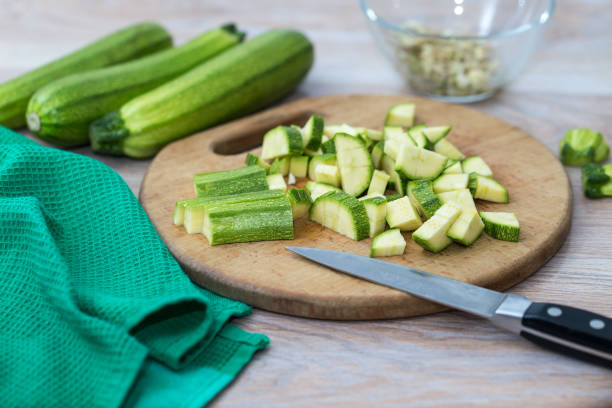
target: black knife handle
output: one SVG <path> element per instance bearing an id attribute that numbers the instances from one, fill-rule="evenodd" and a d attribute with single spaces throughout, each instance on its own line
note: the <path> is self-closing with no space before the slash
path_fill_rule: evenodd
<path id="1" fill-rule="evenodd" d="M 533 302 L 523 314 L 522 323 L 523 329 L 520 335 L 542 346 L 566 353 L 579 358 L 588 360 L 612 368 L 612 319 L 587 311 L 567 306 L 549 303 L 539 303 Z"/>

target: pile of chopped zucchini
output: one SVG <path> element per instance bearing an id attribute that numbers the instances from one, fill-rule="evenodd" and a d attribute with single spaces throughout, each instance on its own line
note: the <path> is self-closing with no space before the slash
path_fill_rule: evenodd
<path id="1" fill-rule="evenodd" d="M 428 126 L 414 123 L 416 106 L 412 102 L 391 106 L 381 131 L 347 124 L 325 125 L 323 117 L 313 116 L 302 126 L 277 126 L 264 135 L 261 158 L 249 152 L 245 160 L 246 167 L 194 175 L 195 198 L 176 202 L 174 214 L 174 224 L 185 227 L 187 233 L 203 233 L 211 245 L 239 242 L 286 239 L 294 239 L 293 220 L 308 214 L 309 219 L 356 241 L 372 238 L 370 256 L 402 255 L 407 247 L 403 233 L 412 232 L 412 240 L 430 252 L 440 252 L 454 242 L 466 246 L 472 245 L 484 232 L 496 239 L 517 242 L 519 234 L 519 224 L 514 214 L 505 212 L 478 212 L 474 199 L 500 203 L 509 203 L 508 190 L 496 180 L 490 167 L 480 156 L 467 157 L 445 137 L 452 131 L 450 126 Z M 591 178 L 600 191 L 610 191 L 610 174 Z"/>

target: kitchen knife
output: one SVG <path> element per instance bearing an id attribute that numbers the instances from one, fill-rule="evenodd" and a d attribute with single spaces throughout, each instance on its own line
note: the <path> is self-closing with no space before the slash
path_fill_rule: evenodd
<path id="1" fill-rule="evenodd" d="M 286 248 L 306 258 L 350 275 L 409 293 L 434 302 L 488 319 L 492 324 L 517 334 L 539 345 L 611 368 L 612 368 L 612 319 L 585 310 L 557 304 L 533 302 L 522 296 L 509 293 L 502 293 L 408 267 L 371 258 L 340 252 L 313 248 L 288 246 Z"/>

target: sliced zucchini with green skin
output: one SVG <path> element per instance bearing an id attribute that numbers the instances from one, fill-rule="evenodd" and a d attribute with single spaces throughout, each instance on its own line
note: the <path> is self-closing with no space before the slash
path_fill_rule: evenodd
<path id="1" fill-rule="evenodd" d="M 414 143 L 417 147 L 426 148 L 429 146 L 429 142 L 426 136 L 421 132 L 427 127 L 423 124 L 422 124 L 411 127 L 407 132 L 409 136 L 410 136 Z"/>
<path id="2" fill-rule="evenodd" d="M 309 163 L 308 173 L 308 177 L 312 180 L 317 181 L 315 174 L 316 167 L 320 164 L 324 164 L 333 166 L 337 166 L 337 159 L 335 153 L 327 153 L 323 154 L 320 154 L 312 156 Z"/>
<path id="3" fill-rule="evenodd" d="M 312 181 L 307 182 L 305 187 L 311 196 L 313 201 L 324 194 L 330 192 L 337 192 L 342 190 L 334 186 L 328 184 Z"/>
<path id="4" fill-rule="evenodd" d="M 368 237 L 370 228 L 369 224 L 369 220 L 363 203 L 350 194 L 341 191 L 339 192 L 329 192 L 317 198 L 314 202 L 310 210 L 310 219 L 320 224 L 352 239 L 358 241 Z"/>
<path id="5" fill-rule="evenodd" d="M 364 192 L 369 186 L 373 171 L 372 161 L 369 152 L 360 138 L 344 133 L 337 133 L 334 138 L 336 150 L 338 166 L 340 170 L 342 189 L 351 195 L 358 196 Z"/>
<path id="6" fill-rule="evenodd" d="M 370 257 L 375 257 L 394 256 L 403 255 L 406 247 L 406 242 L 399 229 L 391 229 L 376 236 L 372 241 Z"/>
<path id="7" fill-rule="evenodd" d="M 468 187 L 469 175 L 467 174 L 442 174 L 437 178 L 433 181 L 432 186 L 433 190 L 436 194 L 439 193 L 462 189 L 466 189 Z"/>
<path id="8" fill-rule="evenodd" d="M 369 236 L 374 237 L 384 231 L 386 225 L 387 205 L 386 199 L 382 196 L 376 196 L 372 197 L 365 197 L 359 200 L 363 202 L 369 221 Z"/>
<path id="9" fill-rule="evenodd" d="M 371 139 L 364 133 L 359 132 L 357 135 L 364 143 L 367 149 L 370 150 L 374 143 L 372 139 Z"/>
<path id="10" fill-rule="evenodd" d="M 479 156 L 471 156 L 462 161 L 462 171 L 467 174 L 474 173 L 489 177 L 493 177 L 493 172 L 484 160 Z"/>
<path id="11" fill-rule="evenodd" d="M 423 248 L 432 252 L 437 253 L 441 251 L 452 244 L 453 240 L 447 236 L 447 232 L 457 219 L 461 213 L 461 209 L 459 205 L 451 201 L 446 203 L 428 220 L 412 234 L 412 239 Z"/>
<path id="12" fill-rule="evenodd" d="M 463 210 L 470 209 L 476 210 L 476 206 L 473 198 L 471 192 L 467 189 L 462 189 L 458 190 L 452 191 L 436 194 L 442 203 L 453 201 L 460 205 Z"/>
<path id="13" fill-rule="evenodd" d="M 335 145 L 334 138 L 332 138 L 327 141 L 322 143 L 321 145 L 321 149 L 324 155 L 325 154 L 336 154 L 336 149 Z"/>
<path id="14" fill-rule="evenodd" d="M 384 195 L 384 196 L 388 203 L 389 202 L 394 201 L 403 197 L 404 196 L 398 193 L 394 193 L 396 194 L 392 194 Z"/>
<path id="15" fill-rule="evenodd" d="M 442 205 L 442 204 L 438 197 L 433 190 L 430 182 L 426 181 L 412 181 L 407 184 L 408 197 L 420 214 L 430 219 Z"/>
<path id="16" fill-rule="evenodd" d="M 443 155 L 451 159 L 457 160 L 461 160 L 465 159 L 465 155 L 456 147 L 446 139 L 444 138 L 437 142 L 434 146 L 433 150 L 438 153 Z"/>
<path id="17" fill-rule="evenodd" d="M 289 173 L 290 167 L 290 157 L 284 157 L 279 160 L 280 175 L 281 174 L 286 177 Z"/>
<path id="18" fill-rule="evenodd" d="M 399 151 L 396 163 L 395 170 L 407 178 L 412 180 L 427 179 L 433 179 L 440 175 L 444 169 L 447 159 L 446 157 L 434 152 L 417 147 L 404 144 Z"/>
<path id="19" fill-rule="evenodd" d="M 284 126 L 278 126 L 268 131 L 264 136 L 262 148 L 262 159 L 266 160 L 270 160 L 290 155 L 301 155 L 303 151 L 302 137 L 300 132 L 295 128 Z"/>
<path id="20" fill-rule="evenodd" d="M 203 227 L 203 232 L 211 245 L 216 245 L 230 243 L 290 239 L 294 239 L 292 208 L 287 196 L 273 199 L 236 203 L 215 205 L 208 208 L 205 215 Z"/>
<path id="21" fill-rule="evenodd" d="M 387 213 L 386 220 L 390 227 L 391 228 L 397 228 L 403 231 L 414 231 L 422 225 L 422 221 L 417 211 L 408 197 L 405 196 L 387 203 Z"/>
<path id="22" fill-rule="evenodd" d="M 413 125 L 415 114 L 415 104 L 409 102 L 395 105 L 390 108 L 387 114 L 384 122 L 385 126 L 395 126 L 410 127 Z"/>
<path id="23" fill-rule="evenodd" d="M 296 177 L 303 178 L 307 176 L 308 169 L 308 165 L 310 158 L 309 156 L 292 156 L 290 159 L 290 168 L 289 172 Z"/>
<path id="24" fill-rule="evenodd" d="M 280 190 L 265 190 L 239 194 L 235 194 L 223 196 L 213 196 L 180 201 L 175 204 L 174 217 L 175 225 L 184 225 L 188 233 L 202 233 L 204 215 L 208 206 L 270 199 L 275 198 L 284 197 L 284 192 Z"/>
<path id="25" fill-rule="evenodd" d="M 593 163 L 588 163 L 583 165 L 581 170 L 582 188 L 586 197 L 591 198 L 600 198 L 606 196 L 612 195 L 612 164 L 608 164 L 603 166 Z"/>
<path id="26" fill-rule="evenodd" d="M 383 140 L 383 136 L 382 131 L 376 130 L 374 129 L 364 128 L 363 133 L 365 133 L 368 137 L 374 141 L 379 141 Z"/>
<path id="27" fill-rule="evenodd" d="M 304 189 L 295 188 L 288 191 L 287 196 L 291 204 L 292 208 L 293 219 L 297 219 L 308 213 L 310 208 L 312 204 L 312 200 L 309 193 Z"/>
<path id="28" fill-rule="evenodd" d="M 390 176 L 384 172 L 376 169 L 373 173 L 372 178 L 370 184 L 368 188 L 367 195 L 382 194 L 386 191 L 387 184 L 389 180 Z"/>
<path id="29" fill-rule="evenodd" d="M 268 171 L 267 171 L 269 175 L 277 174 L 281 174 L 280 161 L 277 157 L 272 163 L 268 169 Z"/>
<path id="30" fill-rule="evenodd" d="M 268 186 L 266 179 L 266 171 L 258 166 L 249 166 L 247 167 L 230 170 L 212 172 L 195 174 L 193 178 L 195 192 L 197 197 L 214 196 L 219 196 L 256 191 L 267 190 Z"/>
<path id="31" fill-rule="evenodd" d="M 384 127 L 383 128 L 383 140 L 388 140 L 402 138 L 407 135 L 407 134 L 404 129 L 400 126 L 386 126 Z M 406 138 L 404 138 L 404 140 L 409 140 Z"/>
<path id="32" fill-rule="evenodd" d="M 452 160 L 454 159 L 449 159 L 449 161 L 447 164 L 447 166 L 443 172 L 443 174 L 462 174 L 463 172 L 461 164 L 461 162 L 457 161 Z"/>
<path id="33" fill-rule="evenodd" d="M 469 246 L 479 238 L 484 229 L 484 225 L 478 213 L 475 209 L 462 209 L 462 212 L 447 232 L 448 237 L 454 241 L 465 246 Z"/>
<path id="34" fill-rule="evenodd" d="M 383 171 L 390 175 L 389 188 L 391 188 L 391 183 L 395 189 L 399 194 L 404 195 L 405 191 L 406 179 L 397 172 L 395 170 L 395 161 L 389 156 L 385 154 L 382 160 L 382 167 Z"/>
<path id="35" fill-rule="evenodd" d="M 312 115 L 301 130 L 302 138 L 303 145 L 305 150 L 313 151 L 314 152 L 318 150 L 320 146 L 323 133 L 324 125 L 324 119 L 321 117 L 316 115 Z"/>
<path id="36" fill-rule="evenodd" d="M 282 175 L 280 174 L 274 174 L 272 175 L 268 175 L 266 178 L 270 190 L 272 190 L 279 189 L 283 191 L 287 191 L 287 185 Z"/>
<path id="37" fill-rule="evenodd" d="M 601 133 L 589 129 L 581 128 L 567 131 L 559 146 L 559 151 L 562 163 L 566 165 L 575 166 L 581 166 L 585 164 L 593 162 L 597 163 L 607 159 L 609 155 L 609 146 L 606 142 Z"/>
<path id="38" fill-rule="evenodd" d="M 451 129 L 451 126 L 438 126 L 434 127 L 425 127 L 420 131 L 424 134 L 428 141 L 430 146 L 435 146 L 436 143 L 442 139 L 447 136 Z"/>
<path id="39" fill-rule="evenodd" d="M 499 203 L 509 203 L 509 195 L 507 189 L 493 178 L 480 175 L 476 173 L 470 173 L 469 178 L 469 188 L 474 198 Z"/>
<path id="40" fill-rule="evenodd" d="M 329 184 L 334 186 L 339 187 L 341 183 L 340 174 L 338 167 L 334 165 L 319 164 L 315 170 L 315 181 Z"/>
<path id="41" fill-rule="evenodd" d="M 415 144 L 411 137 L 400 127 L 385 127 L 383 132 L 385 136 L 384 153 L 389 155 L 395 160 L 402 144 L 406 144 L 415 145 Z"/>
<path id="42" fill-rule="evenodd" d="M 245 163 L 247 166 L 256 165 L 269 172 L 270 166 L 271 165 L 262 160 L 259 156 L 249 153 L 248 153 L 245 160 Z"/>
<path id="43" fill-rule="evenodd" d="M 484 224 L 484 231 L 490 236 L 495 239 L 514 242 L 518 242 L 520 229 L 519 223 L 514 213 L 504 212 L 480 212 L 480 215 Z"/>
<path id="44" fill-rule="evenodd" d="M 385 142 L 384 141 L 380 141 L 376 143 L 372 149 L 371 154 L 372 162 L 375 169 L 381 169 L 382 162 L 382 158 L 384 154 L 384 146 Z"/>

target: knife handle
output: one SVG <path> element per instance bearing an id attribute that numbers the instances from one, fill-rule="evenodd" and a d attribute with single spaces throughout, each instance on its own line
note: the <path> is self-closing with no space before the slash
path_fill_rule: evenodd
<path id="1" fill-rule="evenodd" d="M 585 360 L 596 363 L 612 369 L 612 319 L 587 311 L 567 306 L 549 303 L 540 303 L 534 302 L 528 307 L 523 316 L 521 334 L 525 338 L 539 345 Z"/>

